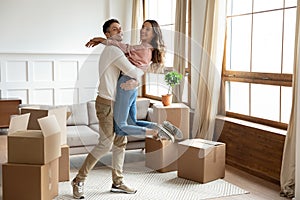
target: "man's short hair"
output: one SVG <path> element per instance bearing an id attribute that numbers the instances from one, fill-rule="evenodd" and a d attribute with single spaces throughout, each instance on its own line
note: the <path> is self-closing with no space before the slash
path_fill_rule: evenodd
<path id="1" fill-rule="evenodd" d="M 120 24 L 118 20 L 116 19 L 110 19 L 106 21 L 103 25 L 103 32 L 104 34 L 107 33 L 109 28 L 112 23 L 116 23 Z"/>

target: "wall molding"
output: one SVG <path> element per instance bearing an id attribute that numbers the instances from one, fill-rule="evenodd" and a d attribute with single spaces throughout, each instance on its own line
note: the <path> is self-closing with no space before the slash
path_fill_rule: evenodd
<path id="1" fill-rule="evenodd" d="M 31 104 L 44 104 L 61 105 L 79 103 L 94 99 L 96 96 L 98 76 L 98 60 L 101 54 L 97 53 L 88 54 L 44 53 L 0 53 L 0 93 L 2 98 L 18 98 L 22 99 L 22 103 Z"/>

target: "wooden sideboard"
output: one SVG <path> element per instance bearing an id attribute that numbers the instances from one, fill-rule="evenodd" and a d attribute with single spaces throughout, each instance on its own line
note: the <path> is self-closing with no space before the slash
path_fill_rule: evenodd
<path id="1" fill-rule="evenodd" d="M 0 128 L 7 128 L 9 127 L 10 119 L 11 115 L 19 114 L 19 110 L 18 108 L 20 103 L 21 105 L 21 101 L 22 100 L 18 99 L 0 98 Z"/>

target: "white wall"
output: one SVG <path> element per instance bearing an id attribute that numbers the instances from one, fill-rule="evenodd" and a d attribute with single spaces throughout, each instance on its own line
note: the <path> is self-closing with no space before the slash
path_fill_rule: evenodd
<path id="1" fill-rule="evenodd" d="M 84 47 L 84 45 L 88 38 L 101 34 L 103 37 L 102 30 L 102 25 L 105 20 L 112 17 L 119 18 L 125 30 L 128 30 L 131 25 L 131 0 L 127 1 L 121 0 L 0 0 L 0 27 L 1 31 L 0 44 L 0 52 L 14 52 L 61 53 L 86 53 L 91 51 Z"/>
<path id="2" fill-rule="evenodd" d="M 83 43 L 89 38 L 94 35 L 101 32 L 101 22 L 106 18 L 105 13 L 106 1 L 90 0 L 81 1 L 67 0 L 1 0 L 0 7 L 0 25 L 1 29 L 0 46 L 0 52 L 9 52 L 13 53 L 18 52 L 53 53 L 69 53 L 88 52 Z"/>
<path id="3" fill-rule="evenodd" d="M 131 24 L 131 20 L 132 0 L 23 0 L 0 0 L 0 97 L 18 97 L 22 99 L 23 103 L 62 104 L 66 104 L 83 102 L 94 98 L 96 94 L 97 82 L 97 63 L 102 47 L 89 49 L 84 46 L 87 41 L 91 38 L 98 35 L 104 36 L 102 32 L 102 25 L 108 18 L 116 18 L 120 20 L 124 31 L 130 30 Z M 127 36 L 125 31 L 125 38 L 131 38 Z"/>

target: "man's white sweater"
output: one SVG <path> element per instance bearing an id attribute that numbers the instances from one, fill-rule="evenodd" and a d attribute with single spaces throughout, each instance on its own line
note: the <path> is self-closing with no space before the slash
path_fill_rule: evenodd
<path id="1" fill-rule="evenodd" d="M 103 98 L 110 100 L 115 101 L 116 91 L 117 82 L 121 71 L 126 75 L 139 80 L 144 73 L 142 70 L 136 67 L 130 63 L 122 51 L 118 47 L 112 46 L 106 46 L 103 51 L 100 57 L 99 64 L 99 78 L 98 95 Z"/>

